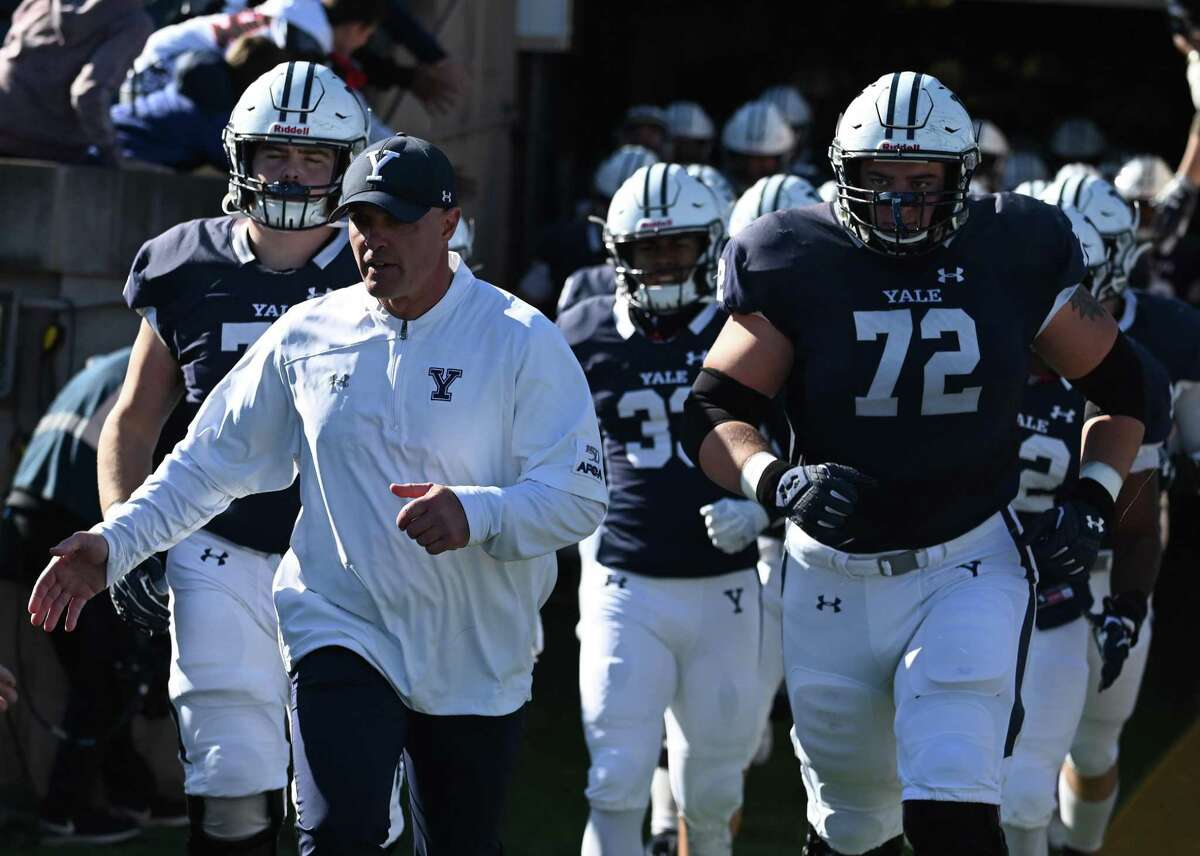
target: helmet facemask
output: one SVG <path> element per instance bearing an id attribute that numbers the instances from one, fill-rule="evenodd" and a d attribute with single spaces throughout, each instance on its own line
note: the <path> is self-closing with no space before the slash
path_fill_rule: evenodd
<path id="1" fill-rule="evenodd" d="M 682 312 L 711 297 L 715 293 L 717 258 L 724 233 L 724 224 L 717 220 L 705 228 L 689 227 L 619 236 L 606 232 L 605 243 L 615 269 L 618 288 L 634 307 L 652 316 L 673 315 Z M 635 249 L 638 244 L 656 239 L 694 236 L 699 240 L 694 262 L 685 265 L 644 268 L 635 263 Z"/>
<path id="2" fill-rule="evenodd" d="M 230 166 L 229 179 L 230 191 L 226 207 L 243 213 L 251 219 L 267 228 L 290 231 L 316 228 L 327 224 L 329 213 L 336 207 L 343 176 L 353 156 L 352 145 L 326 140 L 310 140 L 268 135 L 248 135 L 231 133 L 227 127 L 223 136 L 227 156 Z M 326 183 L 313 185 L 276 181 L 266 182 L 256 177 L 253 165 L 255 155 L 264 144 L 320 147 L 333 152 L 330 180 Z"/>
<path id="3" fill-rule="evenodd" d="M 945 158 L 936 157 L 937 153 L 923 152 L 918 157 L 882 156 L 880 152 L 846 153 L 832 147 L 831 152 L 838 188 L 837 209 L 843 224 L 850 228 L 867 247 L 890 255 L 905 256 L 917 255 L 930 251 L 948 239 L 967 219 L 966 203 L 972 174 L 979 160 L 972 151 L 961 157 L 948 153 Z M 863 186 L 862 171 L 867 161 L 920 162 L 943 163 L 945 167 L 944 189 L 936 191 L 876 191 Z M 891 224 L 879 224 L 879 208 L 890 209 Z M 915 226 L 905 226 L 904 213 L 916 209 Z"/>
<path id="4" fill-rule="evenodd" d="M 1149 243 L 1138 244 L 1136 237 L 1136 216 L 1134 229 L 1113 234 L 1101 236 L 1105 247 L 1105 263 L 1098 269 L 1103 271 L 1103 276 L 1093 276 L 1088 288 L 1095 298 L 1100 301 L 1120 295 L 1127 288 L 1129 276 L 1141 255 L 1149 249 Z"/>

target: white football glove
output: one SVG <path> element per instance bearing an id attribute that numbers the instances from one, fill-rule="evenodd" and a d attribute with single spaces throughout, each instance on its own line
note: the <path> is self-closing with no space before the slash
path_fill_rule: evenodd
<path id="1" fill-rule="evenodd" d="M 758 502 L 745 499 L 725 498 L 699 508 L 699 513 L 703 516 L 709 538 L 716 548 L 728 554 L 735 554 L 747 548 L 770 523 L 767 511 Z"/>
<path id="2" fill-rule="evenodd" d="M 1194 106 L 1197 111 L 1200 111 L 1200 51 L 1192 50 L 1188 56 L 1187 78 Z"/>

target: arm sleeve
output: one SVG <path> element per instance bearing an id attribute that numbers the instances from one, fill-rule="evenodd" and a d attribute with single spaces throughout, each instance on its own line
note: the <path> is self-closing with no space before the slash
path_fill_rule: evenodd
<path id="1" fill-rule="evenodd" d="M 279 357 L 279 323 L 261 337 L 205 400 L 184 439 L 110 519 L 92 528 L 107 539 L 110 551 L 107 576 L 110 585 L 151 554 L 168 549 L 224 510 L 237 497 L 287 488 L 295 479 L 301 427 Z"/>
<path id="2" fill-rule="evenodd" d="M 1030 341 L 1037 336 L 1064 307 L 1082 280 L 1086 271 L 1082 250 L 1066 216 L 1056 207 L 1037 202 L 1031 219 L 1032 230 L 1025 244 L 1041 251 L 1027 254 L 1030 259 L 1044 260 L 1039 270 L 1031 271 L 1028 283 Z"/>
<path id="3" fill-rule="evenodd" d="M 115 133 L 109 112 L 116 91 L 133 61 L 141 50 L 152 29 L 151 19 L 143 11 L 115 20 L 109 28 L 108 35 L 80 70 L 70 87 L 70 100 L 87 142 L 95 145 L 104 152 L 112 152 L 115 148 Z"/>
<path id="4" fill-rule="evenodd" d="M 512 486 L 452 487 L 465 509 L 470 529 L 470 545 L 480 545 L 491 557 L 506 561 L 534 558 L 573 543 L 595 530 L 608 506 L 599 431 L 590 392 L 582 370 L 559 331 L 539 314 L 534 320 L 530 340 L 517 371 L 514 422 L 512 429 L 513 456 L 520 462 L 520 475 Z"/>
<path id="5" fill-rule="evenodd" d="M 404 0 L 392 0 L 390 13 L 385 17 L 383 24 L 385 30 L 392 39 L 406 48 L 421 62 L 427 64 L 439 61 L 448 56 L 435 37 L 410 13 Z"/>

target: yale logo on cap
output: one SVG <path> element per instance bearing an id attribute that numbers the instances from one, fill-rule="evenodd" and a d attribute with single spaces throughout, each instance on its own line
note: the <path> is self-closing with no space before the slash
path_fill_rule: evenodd
<path id="1" fill-rule="evenodd" d="M 382 149 L 374 151 L 368 153 L 368 157 L 372 165 L 372 172 L 366 179 L 367 182 L 380 182 L 385 180 L 382 174 L 383 167 L 393 158 L 399 157 L 399 153 L 390 150 Z"/>

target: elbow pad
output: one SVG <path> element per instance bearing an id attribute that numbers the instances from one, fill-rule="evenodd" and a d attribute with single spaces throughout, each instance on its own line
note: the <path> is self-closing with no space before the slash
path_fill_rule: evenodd
<path id="1" fill-rule="evenodd" d="M 714 369 L 702 368 L 684 405 L 683 436 L 683 447 L 690 460 L 698 464 L 700 447 L 707 436 L 719 424 L 732 421 L 744 422 L 757 427 L 765 420 L 770 411 L 771 399 L 761 393 Z"/>
<path id="2" fill-rule="evenodd" d="M 1147 414 L 1146 396 L 1147 392 L 1141 361 L 1123 333 L 1119 333 L 1111 349 L 1091 372 L 1070 382 L 1105 414 L 1127 416 L 1145 424 Z"/>

